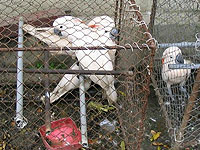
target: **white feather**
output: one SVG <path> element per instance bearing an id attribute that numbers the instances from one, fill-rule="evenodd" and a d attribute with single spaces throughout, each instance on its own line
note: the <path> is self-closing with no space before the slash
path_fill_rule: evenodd
<path id="1" fill-rule="evenodd" d="M 80 84 L 79 79 L 77 76 L 78 75 L 72 74 L 65 74 L 56 87 L 50 94 L 50 103 L 52 103 L 59 99 L 61 97 L 66 93 L 73 89 L 78 88 Z M 91 84 L 91 80 L 89 79 L 85 79 L 84 86 L 86 91 L 88 90 Z M 79 70 L 79 66 L 76 65 L 78 64 L 74 64 L 69 68 L 72 70 Z M 44 103 L 45 98 L 44 96 L 40 98 Z"/>
<path id="2" fill-rule="evenodd" d="M 115 25 L 114 21 L 111 17 L 107 16 L 103 15 L 105 16 L 98 16 L 92 19 L 87 25 L 95 29 L 102 30 L 111 31 L 111 29 L 115 27 Z"/>

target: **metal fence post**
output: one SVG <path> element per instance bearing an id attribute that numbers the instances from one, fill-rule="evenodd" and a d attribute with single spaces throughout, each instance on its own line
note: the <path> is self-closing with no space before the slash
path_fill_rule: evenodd
<path id="1" fill-rule="evenodd" d="M 87 131 L 87 126 L 86 113 L 86 109 L 85 94 L 84 79 L 83 75 L 80 75 L 79 78 L 80 85 L 79 89 L 80 95 L 80 110 L 81 126 L 81 132 L 82 140 L 82 144 L 84 147 L 88 147 Z M 79 67 L 80 69 L 81 71 L 81 67 Z"/>
<path id="2" fill-rule="evenodd" d="M 18 51 L 17 54 L 17 89 L 16 106 L 16 115 L 15 120 L 17 127 L 22 129 L 23 128 L 27 125 L 27 120 L 23 115 L 23 51 Z M 23 19 L 21 16 L 19 20 L 18 35 L 18 48 L 23 48 L 23 32 L 22 28 L 23 24 Z"/>

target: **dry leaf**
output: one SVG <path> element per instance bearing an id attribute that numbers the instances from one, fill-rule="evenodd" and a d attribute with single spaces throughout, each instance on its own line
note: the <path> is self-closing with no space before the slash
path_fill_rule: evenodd
<path id="1" fill-rule="evenodd" d="M 151 131 L 152 136 L 150 140 L 151 141 L 157 140 L 160 136 L 161 132 L 156 132 L 152 130 Z"/>
<path id="2" fill-rule="evenodd" d="M 169 149 L 169 146 L 167 145 L 163 145 L 163 147 Z"/>
<path id="3" fill-rule="evenodd" d="M 11 123 L 11 127 L 15 127 L 15 122 L 13 120 Z"/>
<path id="4" fill-rule="evenodd" d="M 163 146 L 165 144 L 158 142 L 153 142 L 152 145 L 157 146 Z"/>
<path id="5" fill-rule="evenodd" d="M 98 138 L 95 139 L 91 140 L 93 139 L 88 139 L 88 143 L 92 145 L 95 144 L 97 144 Z"/>
<path id="6" fill-rule="evenodd" d="M 40 108 L 38 108 L 37 111 L 37 113 L 42 113 L 44 111 Z"/>
<path id="7" fill-rule="evenodd" d="M 153 130 L 151 130 L 151 134 L 154 135 L 157 133 Z"/>
<path id="8" fill-rule="evenodd" d="M 125 97 L 126 95 L 124 92 L 120 91 L 119 92 L 120 94 Z"/>
<path id="9" fill-rule="evenodd" d="M 0 97 L 4 97 L 6 94 L 6 90 L 0 89 Z"/>
<path id="10" fill-rule="evenodd" d="M 101 112 L 104 112 L 102 111 L 107 112 L 111 110 L 114 110 L 116 108 L 112 105 L 113 106 L 106 105 L 100 104 L 102 103 L 92 102 L 93 101 L 89 102 L 88 107 L 94 108 Z"/>
<path id="11" fill-rule="evenodd" d="M 121 150 L 125 150 L 125 142 L 123 140 L 120 145 L 121 149 Z"/>

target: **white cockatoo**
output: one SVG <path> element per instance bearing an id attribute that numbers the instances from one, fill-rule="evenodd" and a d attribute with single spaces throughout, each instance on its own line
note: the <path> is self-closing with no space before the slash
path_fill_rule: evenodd
<path id="1" fill-rule="evenodd" d="M 87 25 L 93 29 L 93 31 L 99 32 L 98 33 L 98 35 L 101 36 L 105 34 L 107 32 L 109 32 L 109 35 L 112 40 L 113 41 L 109 41 L 110 43 L 110 45 L 115 45 L 115 40 L 116 40 L 118 35 L 118 31 L 115 27 L 115 25 L 114 21 L 111 17 L 107 16 L 103 15 L 105 16 L 98 16 L 92 19 Z M 108 51 L 108 52 L 110 56 L 112 61 L 113 61 L 113 66 L 115 63 L 115 57 L 116 49 L 112 49 Z"/>
<path id="2" fill-rule="evenodd" d="M 29 24 L 24 24 L 22 29 L 31 35 L 35 37 L 41 41 L 45 43 L 50 47 L 60 47 L 61 49 L 61 51 L 50 51 L 51 53 L 55 55 L 64 54 L 71 56 L 74 60 L 75 56 L 75 52 L 70 50 L 63 51 L 62 48 L 65 47 L 71 47 L 71 43 L 65 38 L 63 38 L 55 34 L 54 31 L 53 27 L 36 28 L 33 26 Z"/>
<path id="3" fill-rule="evenodd" d="M 54 33 L 54 28 L 50 27 L 40 28 L 36 28 L 33 26 L 28 24 L 24 24 L 23 26 L 23 30 L 47 44 L 50 47 L 61 47 L 59 48 L 66 47 L 71 47 L 71 43 L 65 38 L 63 38 L 59 36 Z M 50 94 L 50 103 L 53 103 L 66 93 L 71 90 L 79 87 L 80 83 L 79 84 L 79 79 L 76 74 L 65 74 L 56 87 Z M 73 51 L 64 51 L 57 53 L 56 52 L 58 51 L 51 51 L 52 53 L 56 55 L 61 54 L 66 54 L 70 56 L 75 57 L 75 52 Z M 86 78 L 84 84 L 85 90 L 89 89 L 91 82 L 91 80 Z M 78 70 L 79 68 L 79 66 L 75 62 L 70 68 L 70 70 Z M 44 103 L 45 97 L 45 96 L 42 96 L 41 99 Z"/>
<path id="4" fill-rule="evenodd" d="M 103 36 L 99 36 L 98 32 L 94 31 L 91 27 L 89 27 L 85 24 L 79 21 L 77 21 L 77 18 L 70 16 L 65 16 L 59 18 L 55 20 L 53 24 L 54 30 L 55 33 L 60 36 L 65 37 L 72 43 L 72 46 L 77 47 L 81 47 L 98 46 L 102 47 L 107 46 L 113 46 L 113 43 L 110 37 L 109 32 L 104 32 L 106 33 L 101 35 Z M 101 70 L 112 71 L 113 69 L 113 64 L 110 56 L 108 52 L 108 48 L 103 50 L 76 50 L 76 56 L 83 70 Z M 99 85 L 104 89 L 107 96 L 107 98 L 110 103 L 112 102 L 116 102 L 117 98 L 117 94 L 114 85 L 114 76 L 112 75 L 87 75 L 93 82 Z"/>
<path id="5" fill-rule="evenodd" d="M 175 100 L 172 94 L 171 87 L 171 85 L 178 84 L 179 84 L 180 90 L 181 91 L 188 97 L 188 95 L 186 90 L 184 87 L 185 83 L 191 72 L 191 69 L 169 69 L 168 65 L 171 64 L 188 64 L 192 63 L 188 60 L 184 60 L 182 54 L 181 50 L 177 47 L 169 47 L 163 52 L 162 61 L 162 79 L 166 82 L 168 91 L 169 94 L 173 101 L 174 100 Z"/>

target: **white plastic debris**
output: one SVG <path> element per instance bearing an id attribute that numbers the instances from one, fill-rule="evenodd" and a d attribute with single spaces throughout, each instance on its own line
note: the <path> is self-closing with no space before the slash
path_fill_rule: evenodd
<path id="1" fill-rule="evenodd" d="M 101 128 L 106 130 L 110 132 L 114 132 L 115 131 L 115 127 L 116 121 L 111 122 L 111 120 L 110 122 L 107 118 L 105 119 L 101 122 L 100 121 L 100 126 Z"/>

